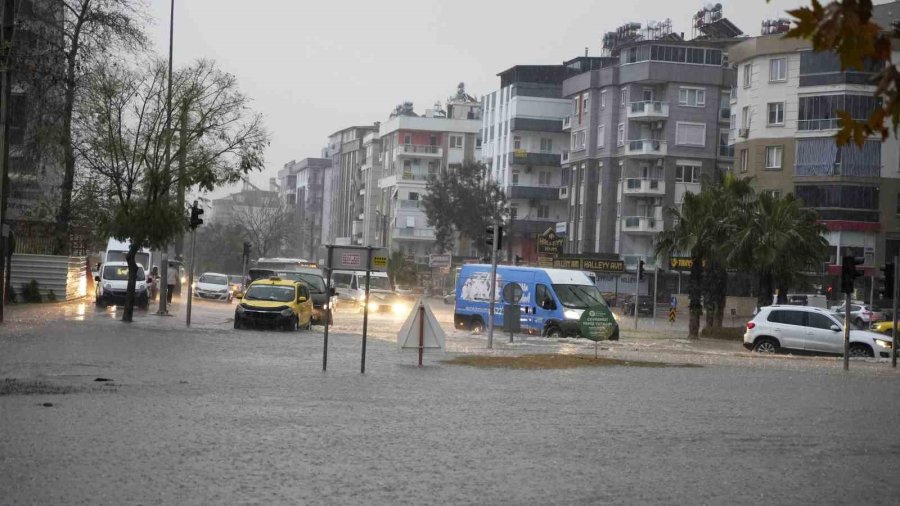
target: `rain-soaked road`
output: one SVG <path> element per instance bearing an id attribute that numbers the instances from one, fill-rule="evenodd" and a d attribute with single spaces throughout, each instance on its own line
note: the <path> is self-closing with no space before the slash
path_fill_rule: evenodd
<path id="1" fill-rule="evenodd" d="M 604 356 L 701 364 L 702 368 L 646 368 L 624 367 L 545 371 L 478 369 L 442 364 L 452 353 L 426 355 L 426 368 L 416 369 L 414 354 L 400 353 L 391 341 L 401 321 L 380 315 L 372 320 L 366 375 L 359 375 L 359 315 L 339 315 L 332 334 L 327 374 L 321 371 L 322 331 L 290 333 L 231 330 L 232 305 L 200 303 L 195 306 L 192 329 L 184 329 L 182 308 L 176 304 L 174 318 L 140 314 L 132 325 L 116 321 L 116 313 L 78 304 L 13 308 L 0 328 L 0 379 L 6 378 L 0 401 L 0 504 L 229 504 L 238 503 L 423 504 L 594 504 L 598 503 L 765 504 L 896 504 L 900 501 L 897 468 L 900 463 L 900 377 L 883 362 L 855 361 L 846 375 L 835 358 L 761 357 L 745 354 L 737 343 L 698 343 L 635 335 L 604 346 Z M 586 353 L 594 349 L 581 341 L 518 339 L 511 345 L 499 338 L 494 353 L 553 352 Z M 449 331 L 448 348 L 455 353 L 484 352 L 484 337 Z M 446 323 L 453 315 L 437 304 L 438 318 Z"/>

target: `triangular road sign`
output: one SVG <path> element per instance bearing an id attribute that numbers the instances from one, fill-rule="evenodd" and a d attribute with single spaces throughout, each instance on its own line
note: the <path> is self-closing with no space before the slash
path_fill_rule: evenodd
<path id="1" fill-rule="evenodd" d="M 414 306 L 409 316 L 402 326 L 398 334 L 398 344 L 401 350 L 418 350 L 419 346 L 420 319 L 423 312 L 419 310 L 420 306 L 424 307 L 423 349 L 443 349 L 445 342 L 445 334 L 429 305 L 423 304 L 421 298 Z"/>

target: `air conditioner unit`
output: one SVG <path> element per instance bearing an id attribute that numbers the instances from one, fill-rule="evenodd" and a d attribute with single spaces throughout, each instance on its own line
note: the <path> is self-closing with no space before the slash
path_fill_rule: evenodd
<path id="1" fill-rule="evenodd" d="M 739 137 L 743 138 L 747 138 L 749 135 L 749 128 L 742 128 L 740 129 L 739 130 Z"/>

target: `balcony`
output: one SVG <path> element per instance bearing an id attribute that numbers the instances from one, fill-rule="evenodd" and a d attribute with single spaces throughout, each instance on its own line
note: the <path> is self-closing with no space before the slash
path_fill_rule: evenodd
<path id="1" fill-rule="evenodd" d="M 440 146 L 428 145 L 402 144 L 397 147 L 397 155 L 401 156 L 421 158 L 442 158 L 443 154 L 443 150 Z"/>
<path id="2" fill-rule="evenodd" d="M 646 139 L 642 140 L 630 140 L 626 146 L 625 155 L 640 158 L 657 158 L 666 156 L 667 152 L 667 146 L 666 141 L 651 139 Z"/>
<path id="3" fill-rule="evenodd" d="M 638 102 L 630 102 L 627 112 L 627 119 L 652 121 L 668 119 L 669 113 L 669 104 L 665 102 L 651 101 L 642 101 Z"/>
<path id="4" fill-rule="evenodd" d="M 568 162 L 570 157 L 569 155 L 569 151 L 563 151 L 561 155 L 561 163 L 566 163 Z"/>
<path id="5" fill-rule="evenodd" d="M 833 130 L 839 128 L 839 120 L 836 118 L 832 118 L 828 119 L 818 119 L 798 120 L 797 125 L 798 131 L 810 131 Z"/>
<path id="6" fill-rule="evenodd" d="M 559 198 L 558 187 L 523 186 L 509 186 L 507 193 L 508 199 L 546 200 L 558 200 Z"/>
<path id="7" fill-rule="evenodd" d="M 567 116 L 563 118 L 562 123 L 562 131 L 566 131 L 571 129 L 571 116 Z"/>
<path id="8" fill-rule="evenodd" d="M 423 201 L 419 200 L 398 200 L 398 207 L 401 209 L 424 209 Z"/>
<path id="9" fill-rule="evenodd" d="M 653 217 L 630 216 L 632 217 L 623 217 L 622 230 L 627 233 L 648 235 L 657 234 L 663 231 L 663 220 Z"/>
<path id="10" fill-rule="evenodd" d="M 396 238 L 404 239 L 433 240 L 435 239 L 435 233 L 433 229 L 415 228 L 394 228 L 392 236 Z"/>
<path id="11" fill-rule="evenodd" d="M 653 197 L 664 196 L 666 192 L 665 181 L 655 179 L 629 178 L 624 181 L 623 194 L 627 196 L 640 197 Z"/>
<path id="12" fill-rule="evenodd" d="M 552 153 L 543 153 L 527 152 L 526 150 L 518 149 L 509 153 L 510 164 L 519 165 L 524 165 L 534 167 L 559 167 L 561 163 L 561 155 Z"/>
<path id="13" fill-rule="evenodd" d="M 404 169 L 399 175 L 399 179 L 403 181 L 417 181 L 426 182 L 432 177 L 437 176 L 437 171 L 432 172 L 425 170 Z"/>

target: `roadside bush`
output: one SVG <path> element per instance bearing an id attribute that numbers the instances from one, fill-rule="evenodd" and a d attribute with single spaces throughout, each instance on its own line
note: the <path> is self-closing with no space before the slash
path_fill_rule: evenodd
<path id="1" fill-rule="evenodd" d="M 50 302 L 56 302 L 57 298 L 55 293 L 52 289 L 48 291 L 47 297 L 47 301 Z"/>
<path id="2" fill-rule="evenodd" d="M 743 336 L 746 330 L 745 327 L 724 327 L 712 329 L 707 327 L 700 332 L 701 337 L 716 339 L 738 341 L 743 341 Z"/>
<path id="3" fill-rule="evenodd" d="M 32 280 L 28 283 L 22 285 L 22 294 L 24 302 L 33 303 L 38 303 L 42 302 L 42 299 L 39 288 L 39 284 L 36 280 Z"/>

